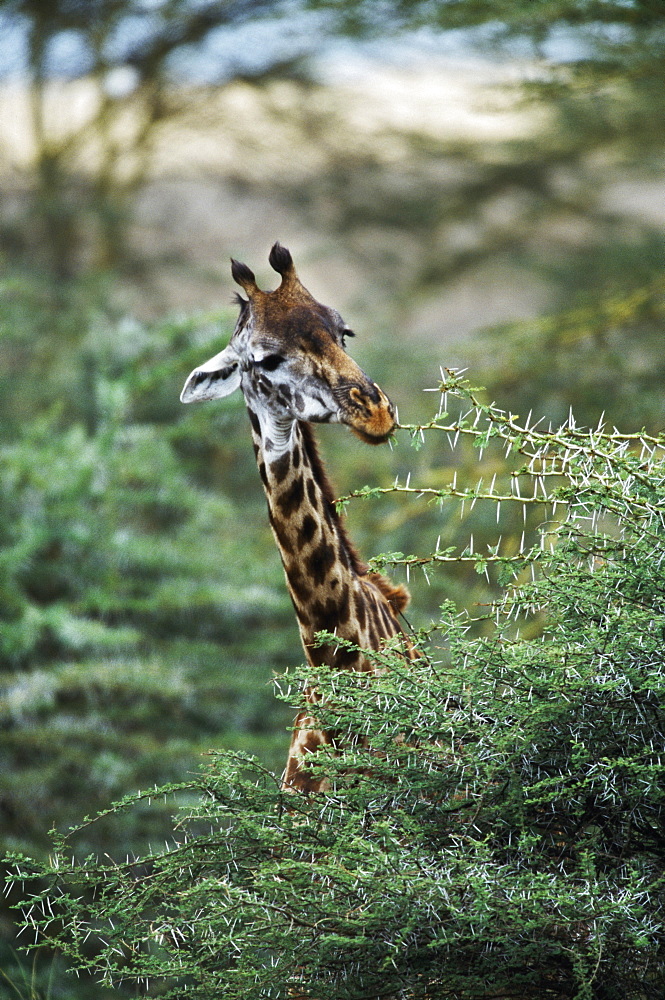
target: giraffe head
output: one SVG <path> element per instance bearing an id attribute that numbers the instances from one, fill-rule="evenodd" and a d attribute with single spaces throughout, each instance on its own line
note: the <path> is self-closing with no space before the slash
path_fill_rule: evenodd
<path id="1" fill-rule="evenodd" d="M 346 352 L 345 339 L 353 334 L 336 311 L 317 302 L 299 280 L 289 251 L 276 242 L 269 255 L 269 263 L 281 276 L 280 286 L 272 292 L 264 292 L 257 286 L 254 274 L 246 265 L 232 260 L 232 277 L 243 289 L 247 297 L 238 296 L 240 314 L 231 340 L 227 348 L 190 373 L 181 395 L 182 402 L 222 398 L 240 387 L 250 409 L 263 425 L 285 429 L 295 421 L 336 422 L 345 424 L 366 442 L 376 444 L 386 441 L 395 427 L 395 409 L 379 387 L 366 375 Z"/>

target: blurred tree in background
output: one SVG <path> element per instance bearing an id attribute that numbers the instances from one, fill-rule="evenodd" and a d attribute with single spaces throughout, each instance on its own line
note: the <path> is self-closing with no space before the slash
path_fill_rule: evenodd
<path id="1" fill-rule="evenodd" d="M 29 122 L 34 153 L 30 182 L 32 226 L 14 227 L 12 235 L 26 256 L 38 255 L 44 268 L 57 279 L 69 279 L 91 268 L 107 268 L 127 263 L 128 248 L 124 236 L 130 208 L 128 198 L 146 178 L 156 134 L 165 121 L 181 116 L 194 100 L 190 88 L 176 87 L 178 58 L 186 60 L 189 49 L 204 47 L 213 34 L 268 14 L 278 23 L 286 5 L 265 0 L 191 3 L 187 0 L 151 3 L 140 0 L 4 0 L 0 7 L 5 29 L 21 30 L 25 39 L 24 74 L 28 82 Z M 65 80 L 70 83 L 66 110 L 54 107 L 54 95 Z M 288 62 L 276 55 L 271 70 L 285 70 Z M 72 79 L 83 82 L 79 90 L 71 90 Z"/>
<path id="2" fill-rule="evenodd" d="M 209 747 L 250 750 L 269 768 L 281 768 L 290 713 L 272 697 L 271 674 L 301 659 L 297 633 L 269 531 L 241 403 L 183 411 L 176 400 L 186 373 L 229 338 L 235 316 L 217 308 L 183 319 L 180 298 L 190 277 L 196 298 L 202 268 L 195 225 L 173 244 L 182 217 L 165 205 L 163 228 L 137 236 L 137 207 L 156 176 L 164 148 L 212 136 L 220 168 L 201 170 L 245 205 L 255 199 L 264 251 L 276 236 L 273 217 L 320 236 L 310 261 L 340 253 L 357 270 L 362 291 L 354 305 L 360 360 L 398 401 L 405 420 L 425 419 L 439 363 L 463 362 L 504 407 L 560 422 L 572 407 L 579 421 L 662 431 L 665 396 L 662 179 L 665 160 L 665 12 L 661 3 L 541 0 L 374 3 L 364 0 L 279 3 L 211 0 L 0 0 L 0 48 L 4 65 L 21 72 L 29 152 L 21 159 L 1 147 L 0 260 L 0 815 L 3 847 L 40 852 L 50 825 L 66 826 L 128 791 L 182 778 Z M 376 53 L 401 32 L 426 59 L 441 59 L 438 31 L 488 61 L 525 67 L 516 85 L 497 84 L 497 103 L 521 102 L 532 128 L 482 141 L 390 121 L 363 131 L 345 97 L 335 97 L 315 56 L 334 43 Z M 441 562 L 447 572 L 424 579 L 419 553 L 496 542 L 496 512 L 485 505 L 423 504 L 407 489 L 349 506 L 352 531 L 364 554 L 390 551 L 414 584 L 413 623 L 426 625 L 446 598 L 468 606 L 489 601 L 497 591 L 469 560 Z M 388 489 L 397 474 L 445 490 L 458 483 L 511 476 L 503 459 L 445 439 L 371 456 L 337 432 L 322 442 L 343 490 Z M 484 275 L 516 294 L 533 279 L 547 288 L 546 314 L 460 338 L 485 322 Z M 137 850 L 169 826 L 166 812 L 140 810 L 85 831 L 91 850 Z M 515 552 L 538 528 L 537 513 L 500 512 L 503 553 Z M 458 342 L 447 324 L 448 294 L 471 276 L 475 282 Z M 157 270 L 175 316 L 151 293 Z M 246 236 L 227 222 L 229 249 Z M 638 213 L 621 206 L 643 187 Z M 3 943 L 12 939 L 11 919 L 4 915 Z M 50 988 L 72 997 L 68 981 Z M 1 970 L 13 966 L 2 945 Z M 10 104 L 2 127 L 11 133 Z"/>

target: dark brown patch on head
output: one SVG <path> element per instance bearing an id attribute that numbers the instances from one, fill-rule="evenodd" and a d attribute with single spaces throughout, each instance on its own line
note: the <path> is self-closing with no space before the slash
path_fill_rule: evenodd
<path id="1" fill-rule="evenodd" d="M 304 496 L 304 486 L 302 476 L 297 476 L 293 480 L 284 490 L 281 495 L 277 498 L 277 504 L 284 518 L 288 520 L 299 509 L 302 504 Z"/>
<path id="2" fill-rule="evenodd" d="M 320 357 L 325 357 L 329 343 L 330 335 L 326 336 L 322 331 L 315 329 L 308 329 L 304 334 L 303 339 L 306 343 L 308 354 Z"/>
<path id="3" fill-rule="evenodd" d="M 270 468 L 271 474 L 277 485 L 281 484 L 288 474 L 290 470 L 290 454 L 286 452 L 270 464 Z"/>
<path id="4" fill-rule="evenodd" d="M 329 358 L 339 346 L 338 320 L 333 311 L 317 301 L 298 279 L 293 267 L 282 273 L 282 284 L 273 292 L 256 294 L 254 290 L 250 296 L 254 310 L 264 327 L 279 331 L 286 341 L 301 347 L 309 353 Z"/>

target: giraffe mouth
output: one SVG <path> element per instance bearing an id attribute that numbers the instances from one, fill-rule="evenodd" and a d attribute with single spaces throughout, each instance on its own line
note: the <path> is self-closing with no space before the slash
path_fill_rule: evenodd
<path id="1" fill-rule="evenodd" d="M 374 445 L 385 443 L 391 437 L 396 425 L 396 421 L 394 407 L 382 391 L 373 385 L 372 397 L 368 396 L 355 387 L 350 390 L 348 401 L 350 405 L 346 407 L 341 419 L 358 437 L 366 443 Z"/>
<path id="2" fill-rule="evenodd" d="M 368 433 L 366 430 L 352 424 L 347 422 L 347 424 L 354 434 L 364 442 L 371 445 L 379 445 L 387 442 L 392 435 L 396 423 L 393 421 L 391 428 L 388 432 L 381 434 Z"/>

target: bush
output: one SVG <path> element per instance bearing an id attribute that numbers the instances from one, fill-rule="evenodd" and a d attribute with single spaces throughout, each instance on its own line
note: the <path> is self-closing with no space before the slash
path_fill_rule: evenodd
<path id="1" fill-rule="evenodd" d="M 150 793 L 183 795 L 173 838 L 165 847 L 134 859 L 71 861 L 82 826 L 57 839 L 48 865 L 16 857 L 13 881 L 25 883 L 25 928 L 70 956 L 77 967 L 97 970 L 105 983 L 157 981 L 159 995 L 238 998 L 309 996 L 331 1000 L 367 997 L 434 998 L 661 998 L 664 989 L 665 731 L 663 639 L 665 635 L 665 477 L 662 439 L 566 426 L 545 432 L 478 401 L 471 390 L 452 376 L 440 387 L 469 401 L 467 417 L 438 416 L 425 427 L 411 427 L 413 437 L 444 432 L 470 438 L 482 449 L 506 448 L 522 464 L 512 473 L 512 488 L 451 486 L 433 491 L 435 500 L 454 493 L 465 503 L 508 504 L 540 512 L 538 535 L 513 555 L 500 545 L 394 558 L 408 564 L 467 562 L 500 587 L 496 597 L 472 616 L 445 605 L 440 621 L 417 636 L 423 659 L 411 664 L 389 650 L 374 656 L 385 669 L 378 677 L 321 671 L 315 680 L 324 696 L 319 721 L 341 733 L 338 755 L 320 755 L 314 765 L 331 777 L 331 792 L 309 798 L 282 794 L 277 777 L 249 757 L 220 752 L 197 780 Z M 115 809 L 136 809 L 146 802 L 146 794 L 126 800 Z M 285 682 L 285 699 L 306 674 L 298 670 Z M 395 492 L 419 488 L 395 484 Z"/>

